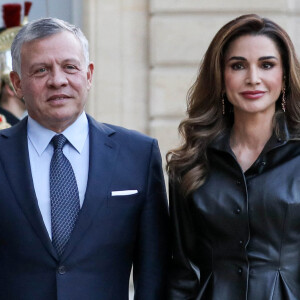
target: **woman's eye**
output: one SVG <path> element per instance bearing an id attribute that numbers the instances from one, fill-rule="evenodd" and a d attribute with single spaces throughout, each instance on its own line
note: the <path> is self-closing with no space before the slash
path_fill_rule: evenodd
<path id="1" fill-rule="evenodd" d="M 270 69 L 275 65 L 272 63 L 266 62 L 262 64 L 263 69 Z"/>
<path id="2" fill-rule="evenodd" d="M 39 69 L 38 68 L 38 73 L 42 73 L 46 71 L 46 68 L 44 67 Z"/>
<path id="3" fill-rule="evenodd" d="M 235 63 L 231 65 L 231 68 L 234 70 L 239 70 L 244 69 L 244 65 L 241 63 Z"/>

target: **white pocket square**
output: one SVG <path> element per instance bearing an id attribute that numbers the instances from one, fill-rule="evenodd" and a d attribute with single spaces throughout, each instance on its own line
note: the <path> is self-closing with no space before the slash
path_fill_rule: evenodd
<path id="1" fill-rule="evenodd" d="M 111 192 L 111 196 L 123 196 L 137 194 L 138 192 L 138 190 L 123 190 L 119 191 L 113 191 Z"/>

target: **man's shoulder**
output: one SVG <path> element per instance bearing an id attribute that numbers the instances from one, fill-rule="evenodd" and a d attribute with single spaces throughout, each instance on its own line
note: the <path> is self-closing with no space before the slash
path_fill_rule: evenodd
<path id="1" fill-rule="evenodd" d="M 130 138 L 139 140 L 147 142 L 152 142 L 153 140 L 153 138 L 145 134 L 133 129 L 129 129 L 124 127 L 111 124 L 104 123 L 102 124 L 110 128 L 116 132 L 116 134 L 118 134 L 127 138 L 131 137 Z"/>
<path id="2" fill-rule="evenodd" d="M 125 140 L 127 143 L 131 141 L 131 142 L 148 143 L 152 144 L 155 139 L 145 134 L 133 129 L 129 129 L 124 127 L 112 124 L 106 123 L 102 123 L 94 120 L 93 118 L 89 117 L 90 123 L 91 124 L 97 127 L 97 128 L 113 138 L 113 139 L 123 141 L 121 140 Z"/>

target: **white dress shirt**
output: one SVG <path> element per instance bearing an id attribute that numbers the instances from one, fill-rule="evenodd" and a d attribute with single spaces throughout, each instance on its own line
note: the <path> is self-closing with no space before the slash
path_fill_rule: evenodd
<path id="1" fill-rule="evenodd" d="M 28 119 L 28 142 L 29 156 L 32 175 L 34 187 L 40 211 L 50 238 L 52 237 L 51 232 L 51 215 L 50 192 L 50 164 L 53 153 L 53 145 L 51 144 L 51 140 L 56 133 L 42 126 L 29 116 Z M 77 183 L 79 193 L 80 207 L 82 207 L 85 195 L 87 185 L 89 165 L 89 130 L 88 121 L 85 113 L 83 112 L 74 123 L 61 133 L 70 141 L 64 146 L 63 151 L 64 154 L 70 162 L 74 171 Z"/>

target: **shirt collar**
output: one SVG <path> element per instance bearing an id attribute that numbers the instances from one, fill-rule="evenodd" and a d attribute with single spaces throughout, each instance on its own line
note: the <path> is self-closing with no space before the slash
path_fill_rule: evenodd
<path id="1" fill-rule="evenodd" d="M 80 154 L 84 146 L 89 131 L 88 120 L 84 111 L 77 119 L 77 120 L 68 127 L 62 132 L 72 146 L 73 146 Z M 28 117 L 28 137 L 33 145 L 39 156 L 44 152 L 51 140 L 57 133 L 53 131 L 48 129 L 41 125 L 36 121 L 29 116 Z"/>

